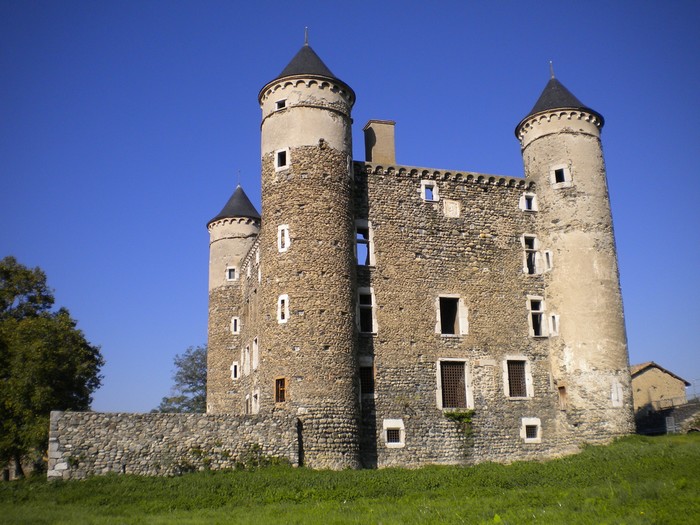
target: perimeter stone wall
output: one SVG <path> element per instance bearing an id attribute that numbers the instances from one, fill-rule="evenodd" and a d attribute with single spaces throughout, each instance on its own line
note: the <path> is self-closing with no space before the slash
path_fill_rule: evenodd
<path id="1" fill-rule="evenodd" d="M 298 465 L 299 455 L 297 435 L 296 418 L 287 415 L 247 416 L 148 413 L 139 414 L 78 412 L 53 412 L 50 417 L 48 479 L 81 479 L 91 475 L 114 473 L 145 475 L 174 475 L 189 471 L 231 469 L 268 459 L 274 459 Z"/>

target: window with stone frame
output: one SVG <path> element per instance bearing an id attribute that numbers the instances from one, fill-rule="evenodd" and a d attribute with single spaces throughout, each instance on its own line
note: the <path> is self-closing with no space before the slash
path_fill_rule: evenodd
<path id="1" fill-rule="evenodd" d="M 469 401 L 466 376 L 466 361 L 441 360 L 438 362 L 440 383 L 439 384 L 440 408 L 445 409 L 469 408 L 471 404 Z"/>
<path id="2" fill-rule="evenodd" d="M 438 296 L 436 300 L 437 319 L 436 328 L 436 332 L 445 336 L 455 336 L 466 335 L 468 332 L 468 311 L 463 300 L 459 295 L 447 294 Z"/>
<path id="3" fill-rule="evenodd" d="M 275 151 L 275 170 L 277 171 L 285 169 L 289 167 L 289 149 L 283 149 Z"/>
<path id="4" fill-rule="evenodd" d="M 539 243 L 537 237 L 533 235 L 523 235 L 522 240 L 524 248 L 524 272 L 530 275 L 540 274 L 541 272 L 538 249 L 539 249 Z"/>
<path id="5" fill-rule="evenodd" d="M 360 380 L 360 387 L 361 397 L 364 399 L 370 399 L 374 398 L 375 394 L 375 386 L 374 367 L 370 365 L 371 366 L 360 366 L 359 370 Z"/>
<path id="6" fill-rule="evenodd" d="M 374 293 L 372 288 L 364 287 L 359 287 L 357 294 L 357 320 L 359 331 L 362 333 L 376 333 L 377 329 L 374 305 Z"/>
<path id="7" fill-rule="evenodd" d="M 287 391 L 286 378 L 275 378 L 275 403 L 281 403 L 286 402 L 287 398 Z"/>
<path id="8" fill-rule="evenodd" d="M 384 440 L 386 448 L 403 448 L 405 445 L 405 427 L 402 419 L 384 419 L 382 423 L 383 427 Z"/>
<path id="9" fill-rule="evenodd" d="M 429 202 L 436 202 L 439 200 L 439 196 L 438 187 L 436 182 L 431 180 L 421 180 L 421 196 L 424 201 Z"/>
<path id="10" fill-rule="evenodd" d="M 290 247 L 291 241 L 289 230 L 289 225 L 285 224 L 278 226 L 278 252 L 282 253 L 287 251 Z"/>
<path id="11" fill-rule="evenodd" d="M 280 324 L 288 322 L 289 318 L 289 296 L 286 294 L 278 296 L 277 313 L 277 319 Z"/>
<path id="12" fill-rule="evenodd" d="M 517 399 L 532 398 L 534 394 L 530 361 L 524 356 L 506 356 L 503 362 L 503 378 L 505 395 L 511 399 Z"/>
<path id="13" fill-rule="evenodd" d="M 371 222 L 365 219 L 357 219 L 355 227 L 355 249 L 357 264 L 360 266 L 374 266 L 374 255 L 373 234 Z"/>
<path id="14" fill-rule="evenodd" d="M 238 279 L 236 268 L 232 266 L 228 266 L 226 269 L 226 280 L 229 281 L 233 281 Z"/>
<path id="15" fill-rule="evenodd" d="M 530 336 L 535 337 L 547 337 L 547 324 L 545 316 L 545 305 L 542 297 L 536 296 L 528 296 L 527 302 L 529 319 L 528 320 L 530 332 Z"/>
<path id="16" fill-rule="evenodd" d="M 542 433 L 541 422 L 540 418 L 526 417 L 521 419 L 520 437 L 526 443 L 541 443 L 542 439 Z"/>

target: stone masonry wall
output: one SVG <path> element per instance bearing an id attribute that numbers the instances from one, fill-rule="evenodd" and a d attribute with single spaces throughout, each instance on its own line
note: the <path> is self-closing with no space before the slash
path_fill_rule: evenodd
<path id="1" fill-rule="evenodd" d="M 164 414 L 160 413 L 138 414 L 80 412 L 55 412 L 51 413 L 49 444 L 48 479 L 80 479 L 92 475 L 115 473 L 146 475 L 174 475 L 193 470 L 213 469 L 233 469 L 240 465 L 264 458 L 278 458 L 297 466 L 299 459 L 296 419 L 287 415 L 235 417 L 227 415 L 181 414 Z"/>

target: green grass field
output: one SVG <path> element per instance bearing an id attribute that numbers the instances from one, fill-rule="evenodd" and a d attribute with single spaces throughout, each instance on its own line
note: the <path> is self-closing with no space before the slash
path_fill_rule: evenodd
<path id="1" fill-rule="evenodd" d="M 430 467 L 413 470 L 390 469 L 336 472 L 277 466 L 245 471 L 193 473 L 174 478 L 150 478 L 131 476 L 94 477 L 84 481 L 48 482 L 41 478 L 0 484 L 0 523 L 42 524 L 47 523 L 113 524 L 278 523 L 328 524 L 337 523 L 512 523 L 572 523 L 619 524 L 700 523 L 700 434 L 653 437 L 632 436 L 605 447 L 586 447 L 580 454 L 546 462 L 520 462 L 509 465 L 483 464 L 472 467 Z"/>

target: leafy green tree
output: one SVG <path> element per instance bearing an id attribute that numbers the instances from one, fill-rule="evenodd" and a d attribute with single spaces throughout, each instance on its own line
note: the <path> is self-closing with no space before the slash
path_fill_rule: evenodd
<path id="1" fill-rule="evenodd" d="M 162 398 L 161 403 L 153 412 L 180 413 L 186 412 L 195 413 L 202 413 L 206 411 L 207 350 L 206 345 L 195 347 L 191 346 L 182 354 L 175 355 L 174 362 L 176 370 L 173 376 L 174 383 L 171 396 Z"/>
<path id="2" fill-rule="evenodd" d="M 89 410 L 93 392 L 100 386 L 102 377 L 99 372 L 104 363 L 98 347 L 90 344 L 65 308 L 50 311 L 55 299 L 47 285 L 45 272 L 38 268 L 30 269 L 18 263 L 14 257 L 6 257 L 0 261 L 0 464 L 6 465 L 12 459 L 20 475 L 22 459 L 29 457 L 36 460 L 43 457 L 47 447 L 50 410 Z"/>

